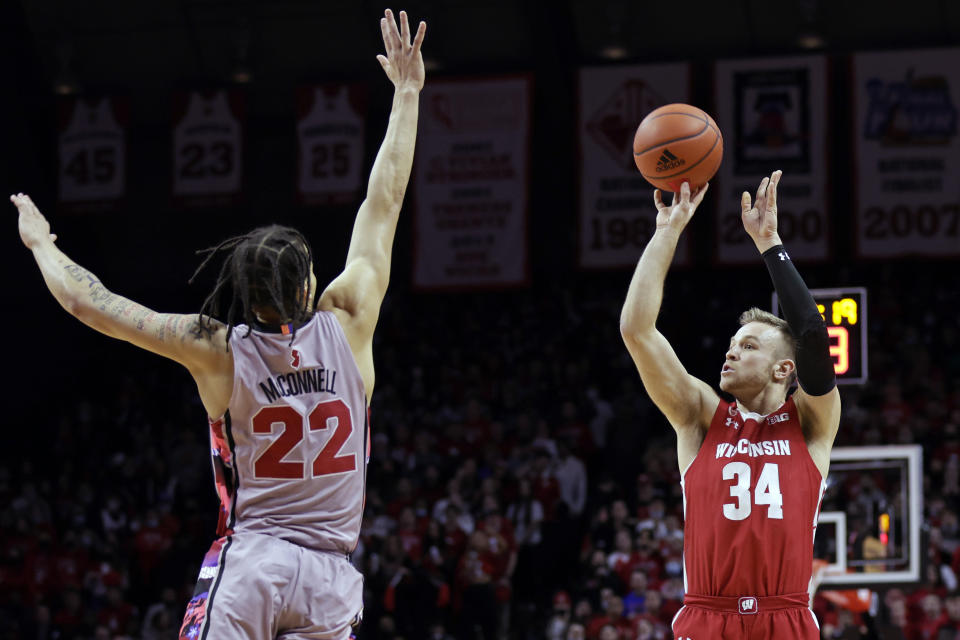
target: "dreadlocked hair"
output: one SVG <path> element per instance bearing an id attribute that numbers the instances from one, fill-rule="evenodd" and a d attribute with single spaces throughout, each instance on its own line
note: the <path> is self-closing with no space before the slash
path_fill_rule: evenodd
<path id="1" fill-rule="evenodd" d="M 230 238 L 217 245 L 197 252 L 206 256 L 190 279 L 190 283 L 217 257 L 225 254 L 216 283 L 204 301 L 200 313 L 200 328 L 206 332 L 213 332 L 212 321 L 215 317 L 226 324 L 228 342 L 235 326 L 242 323 L 247 325 L 247 336 L 258 321 L 254 308 L 267 308 L 276 311 L 282 322 L 292 322 L 291 344 L 297 328 L 313 315 L 313 309 L 309 308 L 305 286 L 311 276 L 312 252 L 306 239 L 295 229 L 278 225 L 271 225 L 257 228 L 246 234 Z"/>

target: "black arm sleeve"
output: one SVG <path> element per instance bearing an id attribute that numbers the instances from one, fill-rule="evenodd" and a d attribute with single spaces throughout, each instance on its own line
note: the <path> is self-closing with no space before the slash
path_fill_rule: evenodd
<path id="1" fill-rule="evenodd" d="M 778 245 L 765 251 L 762 255 L 774 285 L 783 314 L 798 343 L 796 361 L 798 381 L 805 392 L 814 396 L 824 395 L 832 390 L 836 385 L 833 361 L 829 352 L 829 338 L 826 326 L 808 289 L 783 246 Z"/>

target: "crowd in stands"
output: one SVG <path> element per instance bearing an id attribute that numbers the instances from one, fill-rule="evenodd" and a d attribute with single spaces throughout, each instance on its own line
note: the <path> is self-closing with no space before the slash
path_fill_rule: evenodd
<path id="1" fill-rule="evenodd" d="M 372 444 L 362 536 L 352 560 L 365 575 L 365 611 L 360 640 L 433 639 L 663 640 L 671 638 L 670 621 L 683 602 L 683 508 L 673 433 L 647 398 L 619 336 L 618 316 L 626 279 L 603 285 L 593 276 L 561 287 L 453 296 L 405 294 L 388 297 L 376 339 L 377 388 L 372 407 Z M 94 394 L 89 386 L 50 405 L 28 448 L 0 453 L 0 639 L 174 639 L 199 570 L 199 562 L 214 537 L 217 511 L 202 409 L 185 371 L 147 365 L 135 376 L 117 378 Z M 819 595 L 813 602 L 825 638 L 954 640 L 960 636 L 960 477 L 960 322 L 956 313 L 911 313 L 921 295 L 934 310 L 938 291 L 886 271 L 871 286 L 870 383 L 843 388 L 844 416 L 837 445 L 921 443 L 924 453 L 924 578 L 920 584 L 877 591 L 866 610 L 852 610 Z M 713 383 L 741 307 L 765 302 L 736 291 L 721 299 L 707 284 L 681 275 L 664 303 L 665 328 L 691 372 Z M 871 489 L 867 481 L 847 491 L 850 502 Z M 940 301 L 957 311 L 956 296 Z M 708 310 L 716 326 L 702 326 Z"/>

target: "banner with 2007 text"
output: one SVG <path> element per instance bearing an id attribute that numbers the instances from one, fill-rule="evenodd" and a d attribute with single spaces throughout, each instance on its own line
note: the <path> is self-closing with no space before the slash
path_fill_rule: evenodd
<path id="1" fill-rule="evenodd" d="M 415 243 L 413 282 L 418 289 L 467 289 L 523 285 L 529 281 L 527 237 L 530 109 L 530 79 L 526 76 L 498 77 L 432 81 L 421 95 L 420 131 L 415 158 Z"/>
<path id="2" fill-rule="evenodd" d="M 856 215 L 856 237 L 859 256 L 866 258 L 885 258 L 911 255 L 937 257 L 960 257 L 960 138 L 958 134 L 958 106 L 960 102 L 960 48 L 940 49 L 857 54 L 854 59 Z"/>
<path id="3" fill-rule="evenodd" d="M 784 172 L 778 190 L 778 231 L 794 261 L 824 261 L 829 259 L 830 226 L 828 212 L 827 105 L 828 101 L 827 62 L 824 56 L 800 56 L 796 57 L 718 61 L 715 68 L 717 94 L 716 119 L 724 137 L 724 157 L 714 185 L 718 188 L 709 195 L 717 200 L 715 226 L 715 259 L 720 264 L 757 263 L 759 259 L 755 247 L 742 226 L 740 205 L 742 192 L 747 191 L 753 198 L 762 178 L 779 169 Z"/>
<path id="4" fill-rule="evenodd" d="M 584 68 L 579 72 L 578 122 L 580 197 L 579 236 L 579 265 L 586 268 L 621 268 L 634 266 L 655 229 L 656 210 L 653 203 L 654 188 L 640 175 L 633 158 L 633 138 L 639 123 L 652 110 L 665 104 L 689 101 L 689 66 L 685 63 Z M 689 264 L 691 233 L 684 233 L 677 248 L 673 264 Z"/>

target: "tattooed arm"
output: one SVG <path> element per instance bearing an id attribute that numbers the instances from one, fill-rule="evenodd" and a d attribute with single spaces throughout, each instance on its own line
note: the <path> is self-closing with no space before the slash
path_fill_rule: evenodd
<path id="1" fill-rule="evenodd" d="M 31 250 L 49 290 L 64 309 L 87 325 L 106 335 L 127 341 L 137 346 L 174 360 L 186 366 L 196 376 L 205 372 L 221 371 L 228 362 L 232 374 L 232 363 L 226 349 L 225 328 L 216 323 L 212 331 L 201 330 L 198 314 L 168 314 L 155 312 L 144 306 L 109 291 L 94 274 L 74 262 L 56 246 L 47 221 L 28 196 L 21 194 L 10 198 L 19 210 L 19 231 L 24 244 Z"/>

